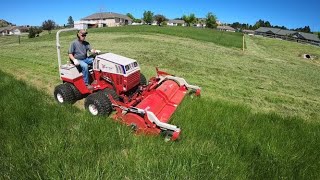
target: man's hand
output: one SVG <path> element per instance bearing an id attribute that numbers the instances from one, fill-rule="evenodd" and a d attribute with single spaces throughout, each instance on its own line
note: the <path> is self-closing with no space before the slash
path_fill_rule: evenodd
<path id="1" fill-rule="evenodd" d="M 77 59 L 73 59 L 73 62 L 75 66 L 76 66 L 80 65 L 79 61 Z"/>
<path id="2" fill-rule="evenodd" d="M 95 50 L 96 55 L 97 54 L 100 54 L 102 52 L 99 50 Z"/>

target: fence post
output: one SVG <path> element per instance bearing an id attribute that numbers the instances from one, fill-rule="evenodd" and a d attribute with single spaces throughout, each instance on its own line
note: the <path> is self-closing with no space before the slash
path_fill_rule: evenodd
<path id="1" fill-rule="evenodd" d="M 20 45 L 20 35 L 18 35 L 18 41 Z"/>
<path id="2" fill-rule="evenodd" d="M 245 46 L 244 48 L 245 44 L 245 37 L 243 32 L 243 51 L 245 51 Z"/>

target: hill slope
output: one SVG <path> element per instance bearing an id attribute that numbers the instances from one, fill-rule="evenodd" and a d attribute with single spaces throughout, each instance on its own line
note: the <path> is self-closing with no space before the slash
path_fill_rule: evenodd
<path id="1" fill-rule="evenodd" d="M 0 27 L 6 27 L 12 25 L 13 25 L 13 24 L 2 19 L 0 19 Z"/>

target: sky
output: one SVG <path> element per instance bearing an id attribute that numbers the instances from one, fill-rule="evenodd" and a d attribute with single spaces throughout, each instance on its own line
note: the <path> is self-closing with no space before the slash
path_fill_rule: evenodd
<path id="1" fill-rule="evenodd" d="M 264 1 L 260 0 L 76 0 L 53 0 L 49 1 L 39 0 L 17 1 L 6 0 L 1 2 L 0 18 L 17 25 L 41 26 L 44 21 L 50 19 L 60 25 L 67 24 L 69 16 L 72 16 L 73 20 L 76 21 L 97 12 L 113 12 L 123 14 L 131 13 L 136 18 L 143 18 L 143 11 L 150 11 L 156 14 L 161 14 L 165 16 L 169 19 L 179 18 L 183 15 L 189 15 L 193 12 L 197 18 L 205 18 L 208 12 L 213 12 L 222 23 L 231 23 L 235 22 L 246 23 L 253 25 L 260 19 L 268 21 L 273 25 L 285 26 L 290 29 L 308 26 L 314 31 L 320 32 L 320 0 L 268 0 Z"/>

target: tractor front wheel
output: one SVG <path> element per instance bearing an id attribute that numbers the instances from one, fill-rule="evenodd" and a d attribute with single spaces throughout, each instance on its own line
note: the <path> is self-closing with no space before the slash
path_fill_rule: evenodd
<path id="1" fill-rule="evenodd" d="M 100 92 L 93 93 L 86 97 L 84 105 L 85 105 L 85 109 L 89 111 L 92 115 L 96 116 L 97 115 L 101 116 L 106 115 L 108 116 L 112 111 L 112 106 L 110 100 L 106 98 L 102 91 L 98 91 Z"/>
<path id="2" fill-rule="evenodd" d="M 108 88 L 107 88 L 102 91 L 106 98 L 109 100 L 109 95 L 108 97 L 109 93 L 115 101 L 119 101 L 120 99 L 119 95 L 115 92 L 115 90 Z"/>
<path id="3" fill-rule="evenodd" d="M 140 73 L 140 85 L 147 85 L 148 84 L 146 78 L 144 74 Z"/>

